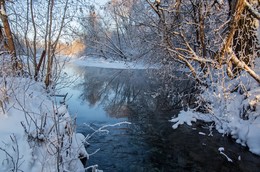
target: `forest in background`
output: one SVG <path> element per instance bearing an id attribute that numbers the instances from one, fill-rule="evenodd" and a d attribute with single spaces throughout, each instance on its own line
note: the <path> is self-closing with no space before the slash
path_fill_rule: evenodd
<path id="1" fill-rule="evenodd" d="M 1 0 L 2 6 L 2 36 L 3 48 L 11 52 L 16 67 L 22 68 L 37 80 L 44 78 L 46 86 L 50 85 L 50 81 L 58 75 L 52 69 L 57 67 L 58 55 L 64 45 L 70 46 L 75 41 L 83 43 L 79 49 L 85 49 L 82 55 L 130 61 L 135 60 L 142 60 L 148 63 L 160 63 L 165 70 L 170 72 L 179 67 L 187 67 L 199 84 L 207 85 L 206 81 L 214 69 L 225 68 L 226 72 L 230 79 L 239 75 L 241 71 L 247 71 L 259 83 L 260 78 L 254 71 L 254 62 L 258 55 L 259 48 L 258 43 L 259 2 L 255 0 L 235 0 L 223 1 L 209 0 L 205 1 L 195 0 L 184 1 L 180 0 L 164 0 L 160 1 L 140 0 L 132 0 L 126 1 L 116 0 L 108 1 L 105 5 L 99 6 L 93 2 L 84 0 L 57 0 L 39 1 L 27 0 L 22 2 Z M 17 65 L 20 60 L 21 64 Z"/>

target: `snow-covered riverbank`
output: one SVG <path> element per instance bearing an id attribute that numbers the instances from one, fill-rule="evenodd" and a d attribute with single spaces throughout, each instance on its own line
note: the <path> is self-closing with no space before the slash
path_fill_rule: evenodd
<path id="1" fill-rule="evenodd" d="M 232 80 L 226 79 L 228 77 L 221 74 L 215 75 L 216 82 L 212 82 L 210 88 L 202 88 L 203 92 L 198 98 L 198 105 L 204 108 L 205 113 L 200 113 L 195 109 L 191 109 L 187 111 L 181 111 L 178 117 L 174 117 L 170 122 L 174 122 L 173 128 L 177 128 L 179 124 L 187 123 L 188 125 L 192 125 L 191 122 L 196 122 L 196 120 L 201 120 L 207 122 L 213 122 L 212 128 L 209 128 L 209 134 L 214 127 L 219 133 L 223 133 L 223 136 L 230 135 L 234 138 L 236 142 L 244 146 L 247 146 L 251 152 L 257 155 L 260 155 L 260 88 L 259 84 L 245 72 L 241 72 L 240 76 Z M 260 74 L 260 60 L 256 59 L 255 69 L 256 73 Z M 225 72 L 219 71 L 220 74 Z"/>
<path id="2" fill-rule="evenodd" d="M 83 142 L 84 136 L 80 134 L 75 133 L 74 119 L 69 116 L 66 106 L 55 101 L 55 98 L 47 94 L 43 84 L 31 80 L 26 78 L 0 78 L 1 82 L 0 93 L 0 103 L 1 107 L 0 112 L 0 163 L 1 161 L 0 171 L 20 171 L 33 172 L 40 171 L 44 172 L 59 171 L 85 171 L 83 166 L 78 157 L 89 157 L 84 147 Z"/>
<path id="3" fill-rule="evenodd" d="M 159 65 L 154 65 L 146 64 L 143 62 L 130 62 L 115 60 L 111 60 L 101 58 L 85 57 L 84 56 L 80 58 L 72 58 L 70 61 L 70 62 L 80 66 L 97 67 L 106 68 L 123 69 L 139 69 L 158 68 Z"/>

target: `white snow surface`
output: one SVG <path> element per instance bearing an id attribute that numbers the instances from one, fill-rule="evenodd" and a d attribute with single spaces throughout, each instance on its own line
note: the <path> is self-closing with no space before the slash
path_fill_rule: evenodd
<path id="1" fill-rule="evenodd" d="M 84 136 L 74 132 L 74 127 L 70 116 L 65 105 L 56 104 L 54 98 L 47 94 L 42 83 L 38 83 L 29 79 L 23 78 L 0 78 L 0 141 L 0 171 L 48 172 L 56 172 L 59 164 L 60 171 L 66 171 L 81 172 L 85 171 L 83 166 L 78 157 L 79 155 L 89 157 L 83 145 L 84 140 Z M 60 154 L 56 153 L 59 148 Z"/>
<path id="2" fill-rule="evenodd" d="M 173 119 L 169 121 L 176 123 L 172 126 L 174 130 L 175 129 L 178 128 L 179 125 L 186 123 L 186 124 L 191 126 L 192 124 L 192 122 L 196 122 L 197 118 L 197 115 L 194 113 L 190 113 L 190 111 L 182 111 L 178 116 L 177 118 L 173 118 Z"/>
<path id="3" fill-rule="evenodd" d="M 260 155 L 260 89 L 260 85 L 245 72 L 243 72 L 241 76 L 236 78 L 237 79 L 230 80 L 225 77 L 221 76 L 217 77 L 217 81 L 218 82 L 214 83 L 201 94 L 199 99 L 203 99 L 202 105 L 206 103 L 204 102 L 209 102 L 208 113 L 200 113 L 192 109 L 185 111 L 181 111 L 177 117 L 172 117 L 174 118 L 170 122 L 174 122 L 173 128 L 175 129 L 179 126 L 177 125 L 186 123 L 189 125 L 197 120 L 201 120 L 207 122 L 214 122 L 216 130 L 224 135 L 230 135 L 234 138 L 236 142 L 244 146 L 248 146 L 250 151 L 256 155 Z M 255 69 L 256 73 L 260 74 L 260 59 L 257 59 Z M 237 90 L 235 86 L 239 86 Z M 220 73 L 225 73 L 221 71 Z"/>
<path id="4" fill-rule="evenodd" d="M 83 56 L 78 59 L 76 58 L 71 58 L 70 62 L 80 66 L 97 67 L 105 68 L 118 69 L 141 69 L 154 68 L 158 68 L 158 65 L 151 65 L 140 62 L 130 62 L 115 60 L 99 58 L 87 57 Z"/>

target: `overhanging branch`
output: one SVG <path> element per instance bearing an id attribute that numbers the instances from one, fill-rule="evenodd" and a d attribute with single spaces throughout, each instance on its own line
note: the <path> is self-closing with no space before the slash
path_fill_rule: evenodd
<path id="1" fill-rule="evenodd" d="M 248 10 L 250 13 L 252 15 L 259 20 L 260 20 L 260 13 L 246 0 L 245 0 L 245 4 L 248 9 Z"/>

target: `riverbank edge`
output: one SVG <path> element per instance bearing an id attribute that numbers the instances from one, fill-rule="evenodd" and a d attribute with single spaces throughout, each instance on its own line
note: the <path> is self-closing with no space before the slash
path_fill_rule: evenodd
<path id="1" fill-rule="evenodd" d="M 39 170 L 45 172 L 64 170 L 68 170 L 77 172 L 81 172 L 85 171 L 84 167 L 79 158 L 88 158 L 88 154 L 84 146 L 84 141 L 85 137 L 82 134 L 76 133 L 74 119 L 68 114 L 67 106 L 58 102 L 54 97 L 47 93 L 43 83 L 37 82 L 27 78 L 11 77 L 6 78 L 0 78 L 1 89 L 0 93 L 1 99 L 0 124 L 0 138 L 2 142 L 0 145 L 0 160 L 2 163 L 0 166 L 0 171 L 18 170 L 31 172 Z"/>

